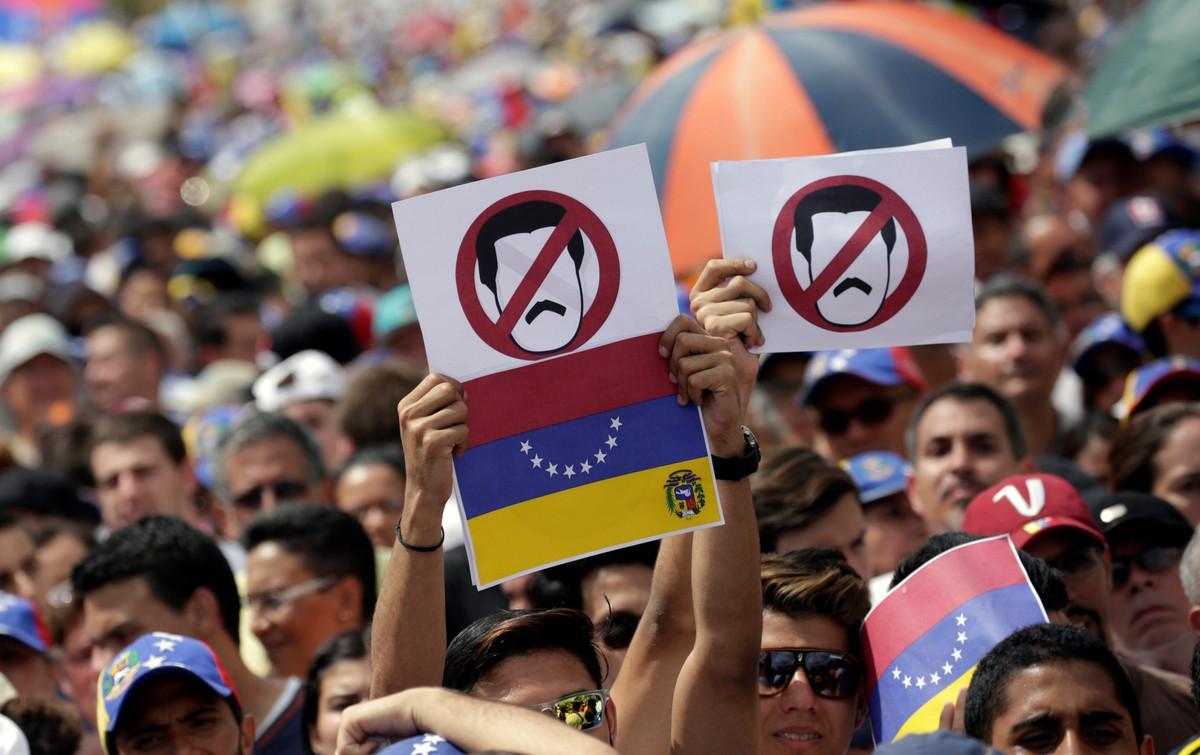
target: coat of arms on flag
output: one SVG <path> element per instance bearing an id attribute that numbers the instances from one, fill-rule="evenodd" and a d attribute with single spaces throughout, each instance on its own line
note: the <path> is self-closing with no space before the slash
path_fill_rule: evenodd
<path id="1" fill-rule="evenodd" d="M 639 146 L 581 158 L 405 200 L 392 206 L 431 370 L 461 380 L 467 398 L 468 445 L 455 460 L 455 493 L 463 518 L 474 580 L 481 587 L 556 563 L 722 522 L 707 442 L 698 408 L 678 404 L 667 361 L 657 352 L 660 334 L 678 312 L 674 282 L 645 149 Z"/>
<path id="2" fill-rule="evenodd" d="M 1048 620 L 1010 539 L 1002 537 L 968 543 L 946 551 L 920 567 L 897 586 L 866 616 L 862 631 L 862 645 L 865 658 L 868 704 L 875 743 L 892 742 L 906 735 L 937 730 L 943 705 L 955 701 L 959 690 L 968 685 L 979 660 L 1001 640 L 1020 628 Z"/>

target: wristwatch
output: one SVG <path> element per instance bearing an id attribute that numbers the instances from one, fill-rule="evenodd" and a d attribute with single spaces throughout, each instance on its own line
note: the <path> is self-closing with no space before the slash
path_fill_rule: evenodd
<path id="1" fill-rule="evenodd" d="M 738 481 L 755 472 L 758 468 L 761 457 L 761 451 L 756 437 L 748 427 L 742 425 L 742 431 L 745 442 L 744 453 L 739 457 L 723 457 L 715 455 L 711 457 L 716 480 Z"/>

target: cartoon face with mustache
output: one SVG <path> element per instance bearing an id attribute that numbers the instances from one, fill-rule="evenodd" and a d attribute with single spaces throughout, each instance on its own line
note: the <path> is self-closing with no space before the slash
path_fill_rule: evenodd
<path id="1" fill-rule="evenodd" d="M 797 203 L 794 211 L 795 247 L 806 263 L 809 286 L 818 277 L 881 201 L 880 195 L 868 188 L 855 185 L 845 185 L 820 189 L 809 194 Z M 880 231 L 869 240 L 863 250 L 844 272 L 816 302 L 817 313 L 827 322 L 841 326 L 858 326 L 868 322 L 880 312 L 891 283 L 891 255 L 896 243 L 896 221 L 890 217 Z M 799 277 L 803 283 L 803 269 Z"/>
<path id="2" fill-rule="evenodd" d="M 549 201 L 529 201 L 499 211 L 485 222 L 478 233 L 477 252 L 479 282 L 490 292 L 496 317 L 505 310 L 545 244 L 565 215 L 563 207 Z M 584 260 L 585 244 L 582 232 L 577 228 L 566 243 L 566 253 L 557 255 L 550 270 L 523 308 L 513 327 L 510 338 L 522 350 L 531 354 L 553 353 L 568 345 L 579 332 L 585 306 L 584 288 L 581 273 Z"/>

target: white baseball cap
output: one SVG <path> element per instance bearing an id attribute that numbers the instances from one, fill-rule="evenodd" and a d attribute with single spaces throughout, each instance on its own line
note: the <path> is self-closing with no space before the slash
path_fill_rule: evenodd
<path id="1" fill-rule="evenodd" d="M 0 335 L 0 386 L 6 381 L 13 370 L 42 354 L 47 354 L 58 358 L 68 364 L 72 364 L 68 334 L 62 324 L 49 315 L 41 313 L 33 313 L 15 320 Z"/>
<path id="2" fill-rule="evenodd" d="M 32 258 L 41 259 L 57 264 L 72 256 L 74 251 L 72 242 L 68 236 L 43 223 L 37 222 L 27 222 L 18 224 L 11 228 L 4 240 L 5 250 L 5 261 L 9 264 Z"/>
<path id="3" fill-rule="evenodd" d="M 30 749 L 27 738 L 17 724 L 8 717 L 0 715 L 0 752 L 4 755 L 30 755 Z"/>
<path id="4" fill-rule="evenodd" d="M 321 399 L 336 401 L 341 397 L 345 384 L 345 371 L 334 359 L 324 352 L 310 349 L 295 354 L 266 371 L 255 381 L 252 390 L 256 406 L 262 412 L 276 412 L 288 405 L 302 401 Z"/>

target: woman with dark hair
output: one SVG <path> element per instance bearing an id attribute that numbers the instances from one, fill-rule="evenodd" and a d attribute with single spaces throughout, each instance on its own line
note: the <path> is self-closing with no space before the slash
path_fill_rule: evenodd
<path id="1" fill-rule="evenodd" d="M 316 654 L 308 672 L 305 685 L 304 722 L 310 752 L 316 755 L 333 755 L 336 749 L 337 735 L 342 713 L 348 707 L 368 699 L 370 688 L 370 666 L 369 655 L 363 632 L 359 630 L 349 630 L 333 636 Z"/>
<path id="2" fill-rule="evenodd" d="M 1165 404 L 1136 415 L 1113 441 L 1109 459 L 1111 469 L 1110 490 L 1149 492 L 1169 502 L 1184 515 L 1193 526 L 1200 525 L 1200 402 Z"/>

